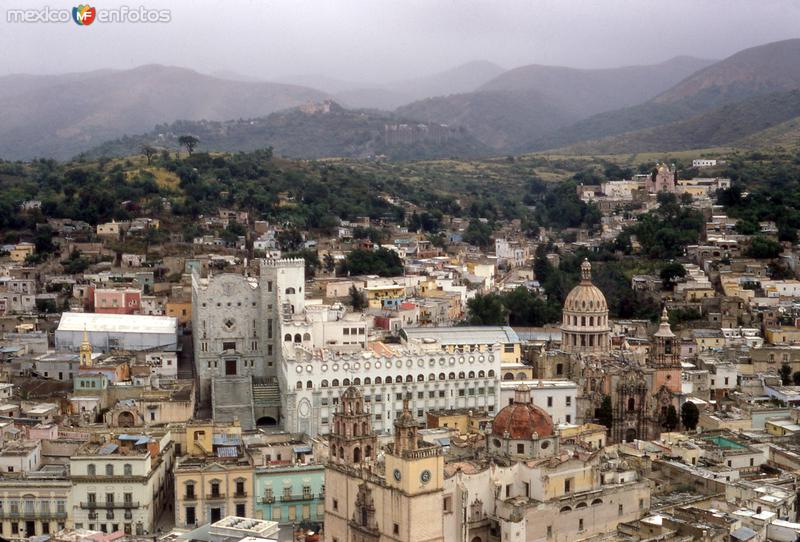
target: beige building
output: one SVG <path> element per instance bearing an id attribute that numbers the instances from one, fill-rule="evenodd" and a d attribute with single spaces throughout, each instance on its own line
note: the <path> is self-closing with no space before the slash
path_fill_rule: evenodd
<path id="1" fill-rule="evenodd" d="M 174 458 L 174 449 L 169 431 L 150 435 L 136 435 L 122 434 L 113 436 L 104 442 L 91 441 L 80 447 L 70 459 L 70 478 L 73 484 L 70 516 L 76 529 L 86 529 L 107 532 L 122 531 L 126 534 L 147 535 L 154 533 L 157 521 L 170 499 L 171 488 L 168 481 Z"/>
<path id="2" fill-rule="evenodd" d="M 10 254 L 10 258 L 12 262 L 22 263 L 28 258 L 26 257 L 33 255 L 35 251 L 35 245 L 27 242 L 23 242 L 18 244 L 11 250 Z"/>
<path id="3" fill-rule="evenodd" d="M 417 426 L 405 402 L 403 413 L 395 421 L 394 442 L 385 449 L 382 470 L 376 461 L 377 440 L 372 429 L 372 416 L 359 390 L 351 386 L 342 395 L 339 409 L 334 415 L 333 431 L 330 436 L 330 459 L 326 468 L 325 515 L 325 541 L 330 542 L 361 542 L 389 540 L 415 542 L 436 542 L 445 540 L 441 518 L 444 512 L 442 495 L 444 463 L 441 447 L 422 442 L 418 439 Z"/>
<path id="4" fill-rule="evenodd" d="M 254 465 L 242 442 L 241 428 L 238 424 L 216 427 L 210 422 L 188 424 L 186 428 L 186 455 L 177 461 L 174 473 L 175 483 L 175 525 L 180 528 L 189 528 L 218 521 L 227 516 L 254 517 L 253 502 L 253 485 Z"/>
<path id="5" fill-rule="evenodd" d="M 36 472 L 11 474 L 5 473 L 0 476 L 0 500 L 4 504 L 0 510 L 0 533 L 5 538 L 28 538 L 34 536 L 53 534 L 63 529 L 73 527 L 72 517 L 68 513 L 68 506 L 72 485 L 68 477 L 66 467 L 59 465 L 49 465 Z"/>

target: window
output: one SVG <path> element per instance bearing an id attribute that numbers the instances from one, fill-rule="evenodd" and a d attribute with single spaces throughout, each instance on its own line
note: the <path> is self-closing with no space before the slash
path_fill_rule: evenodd
<path id="1" fill-rule="evenodd" d="M 547 527 L 546 533 L 547 531 L 547 538 L 552 538 L 553 530 L 552 532 L 552 527 L 553 526 L 549 525 Z"/>
<path id="2" fill-rule="evenodd" d="M 399 535 L 400 532 L 399 525 L 398 523 L 394 523 L 393 526 L 393 534 L 395 535 Z"/>
<path id="3" fill-rule="evenodd" d="M 112 464 L 106 464 L 105 470 L 106 474 L 106 476 L 113 476 L 114 474 L 114 465 Z"/>
<path id="4" fill-rule="evenodd" d="M 123 468 L 124 470 L 124 475 L 127 476 L 131 476 L 132 474 L 132 465 L 130 464 L 125 464 Z M 151 412 L 151 416 L 154 417 L 154 412 Z"/>
<path id="5" fill-rule="evenodd" d="M 227 342 L 223 342 L 223 350 L 227 351 L 228 350 L 236 350 L 236 342 L 234 341 L 229 341 L 231 342 L 225 341 Z"/>
<path id="6" fill-rule="evenodd" d="M 507 353 L 514 353 L 515 349 L 515 345 L 512 343 L 508 343 L 504 344 L 504 352 Z"/>
<path id="7" fill-rule="evenodd" d="M 96 474 L 96 466 L 93 464 L 91 464 L 87 466 L 87 475 L 90 476 L 95 476 Z"/>
<path id="8" fill-rule="evenodd" d="M 220 495 L 220 484 L 218 481 L 215 481 L 211 482 L 211 496 L 214 497 L 219 497 Z"/>
<path id="9" fill-rule="evenodd" d="M 333 499 L 332 502 L 332 507 L 334 511 L 338 511 L 338 501 L 337 499 Z"/>
<path id="10" fill-rule="evenodd" d="M 445 513 L 449 513 L 453 511 L 452 506 L 452 496 L 448 496 L 450 495 L 444 497 L 443 502 L 443 509 Z"/>
<path id="11" fill-rule="evenodd" d="M 623 515 L 623 504 L 619 504 L 618 507 L 618 515 L 621 516 Z"/>
<path id="12" fill-rule="evenodd" d="M 547 399 L 547 407 L 552 407 L 553 405 L 553 398 L 552 396 L 548 396 Z"/>
<path id="13" fill-rule="evenodd" d="M 572 488 L 572 479 L 567 479 L 565 480 L 564 481 L 564 492 L 566 493 L 570 493 Z"/>
<path id="14" fill-rule="evenodd" d="M 579 521 L 579 525 L 578 529 L 579 531 L 583 531 L 584 529 L 584 522 L 583 518 L 580 518 Z"/>
<path id="15" fill-rule="evenodd" d="M 186 485 L 186 488 L 185 499 L 189 500 L 190 499 L 194 499 L 195 497 L 195 488 L 194 483 L 190 483 Z"/>
<path id="16" fill-rule="evenodd" d="M 520 454 L 524 454 L 525 452 L 525 447 L 523 443 L 518 443 L 517 446 L 517 453 Z"/>
<path id="17" fill-rule="evenodd" d="M 132 504 L 132 493 L 124 493 L 123 496 L 123 500 L 126 505 L 128 505 Z"/>
<path id="18" fill-rule="evenodd" d="M 237 480 L 236 483 L 236 491 L 237 495 L 244 495 L 245 493 L 245 488 L 244 490 L 245 485 L 243 480 Z"/>
<path id="19" fill-rule="evenodd" d="M 572 398 L 571 396 L 567 396 L 565 399 L 566 406 L 571 406 L 572 402 Z"/>
<path id="20" fill-rule="evenodd" d="M 238 503 L 237 505 L 236 503 L 236 516 L 241 517 L 246 517 L 246 505 L 242 503 Z"/>

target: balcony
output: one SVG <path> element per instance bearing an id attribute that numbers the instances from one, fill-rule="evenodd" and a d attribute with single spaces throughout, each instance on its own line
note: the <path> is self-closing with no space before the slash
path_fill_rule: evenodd
<path id="1" fill-rule="evenodd" d="M 324 499 L 324 495 L 320 493 L 317 497 L 314 493 L 305 493 L 298 495 L 284 495 L 280 497 L 280 502 L 287 502 L 308 501 L 313 500 L 317 498 Z"/>
<path id="2" fill-rule="evenodd" d="M 183 500 L 186 501 L 196 501 L 198 498 L 197 494 L 193 493 L 191 494 L 187 494 L 183 496 Z"/>
<path id="3" fill-rule="evenodd" d="M 209 493 L 211 494 L 206 494 L 206 500 L 223 500 L 226 498 L 224 494 L 220 493 Z"/>
<path id="4" fill-rule="evenodd" d="M 260 502 L 263 504 L 272 504 L 276 501 L 274 496 L 263 496 L 265 497 L 261 497 Z"/>
<path id="5" fill-rule="evenodd" d="M 233 495 L 234 498 L 243 498 L 247 497 L 247 492 L 245 491 L 235 491 Z"/>
<path id="6" fill-rule="evenodd" d="M 94 501 L 90 502 L 81 502 L 80 505 L 82 509 L 96 510 L 101 509 L 122 509 L 139 508 L 140 504 L 138 501 Z"/>
<path id="7" fill-rule="evenodd" d="M 38 519 L 42 520 L 55 519 L 59 520 L 68 518 L 66 511 L 44 511 L 38 510 L 34 511 L 6 510 L 0 510 L 0 519 L 23 520 L 33 520 Z"/>

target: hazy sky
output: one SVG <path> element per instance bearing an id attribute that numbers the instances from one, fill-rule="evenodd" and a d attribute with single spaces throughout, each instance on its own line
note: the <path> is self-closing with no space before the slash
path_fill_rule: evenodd
<path id="1" fill-rule="evenodd" d="M 290 75 L 313 74 L 358 81 L 385 81 L 427 74 L 472 60 L 486 59 L 507 67 L 535 63 L 584 67 L 606 67 L 657 62 L 680 54 L 721 59 L 745 47 L 800 36 L 800 1 L 792 0 L 228 0 L 144 0 L 91 2 L 97 8 L 123 6 L 171 9 L 171 22 L 159 24 L 93 24 L 84 28 L 72 23 L 7 23 L 7 9 L 50 6 L 70 9 L 77 4 L 60 1 L 0 0 L 0 74 L 77 72 L 100 68 L 129 68 L 149 63 L 185 66 L 205 72 L 227 70 L 273 80 Z"/>

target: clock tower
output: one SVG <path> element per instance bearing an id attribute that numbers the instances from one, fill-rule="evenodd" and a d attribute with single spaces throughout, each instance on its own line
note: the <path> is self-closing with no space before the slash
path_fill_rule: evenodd
<path id="1" fill-rule="evenodd" d="M 444 475 L 444 461 L 441 447 L 420 441 L 418 435 L 418 426 L 409 409 L 409 400 L 404 399 L 402 413 L 394 422 L 394 442 L 386 450 L 385 459 L 387 483 L 391 486 L 400 490 L 408 496 L 438 491 L 442 490 Z"/>

